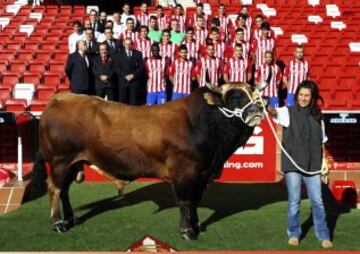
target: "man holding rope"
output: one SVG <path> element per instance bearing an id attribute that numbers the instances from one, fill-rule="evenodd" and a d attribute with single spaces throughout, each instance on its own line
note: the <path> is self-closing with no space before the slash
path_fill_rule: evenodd
<path id="1" fill-rule="evenodd" d="M 320 99 L 318 86 L 313 82 L 305 79 L 298 87 L 295 93 L 295 105 L 290 107 L 272 108 L 269 104 L 266 108 L 270 115 L 274 117 L 275 122 L 283 126 L 283 136 L 282 171 L 284 172 L 288 194 L 288 208 L 287 213 L 288 223 L 287 232 L 289 240 L 288 244 L 292 246 L 298 246 L 301 235 L 300 211 L 301 193 L 301 183 L 304 181 L 311 204 L 316 237 L 320 240 L 322 248 L 332 248 L 333 245 L 330 239 L 330 233 L 327 225 L 325 212 L 321 189 L 321 175 L 328 174 L 328 167 L 325 158 L 323 143 L 327 142 L 322 114 L 317 102 Z"/>

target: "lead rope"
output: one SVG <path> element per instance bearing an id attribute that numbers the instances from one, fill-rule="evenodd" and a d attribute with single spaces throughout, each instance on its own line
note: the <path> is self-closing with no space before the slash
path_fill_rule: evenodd
<path id="1" fill-rule="evenodd" d="M 269 115 L 266 109 L 263 99 L 262 99 L 260 91 L 256 89 L 254 92 L 258 93 L 266 118 L 269 124 L 271 130 L 274 136 L 277 143 L 278 144 L 285 155 L 296 168 L 297 169 L 301 172 L 307 175 L 315 175 L 321 173 L 322 171 L 321 169 L 317 171 L 311 172 L 305 170 L 300 167 L 288 153 L 283 146 L 281 142 L 269 117 Z"/>

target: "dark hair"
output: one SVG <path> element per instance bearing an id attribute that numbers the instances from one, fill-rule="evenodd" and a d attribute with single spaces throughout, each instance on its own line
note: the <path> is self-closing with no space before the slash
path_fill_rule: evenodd
<path id="1" fill-rule="evenodd" d="M 186 32 L 190 31 L 194 32 L 194 28 L 189 26 L 190 27 L 186 27 L 185 32 L 188 33 Z"/>
<path id="2" fill-rule="evenodd" d="M 77 25 L 81 27 L 82 25 L 83 24 L 79 21 L 74 21 L 73 24 L 73 26 Z"/>
<path id="3" fill-rule="evenodd" d="M 244 29 L 240 27 L 238 27 L 235 31 L 235 33 L 240 32 L 244 32 Z"/>
<path id="4" fill-rule="evenodd" d="M 148 26 L 142 25 L 140 27 L 140 31 L 142 29 L 146 29 L 149 33 L 149 29 Z"/>
<path id="5" fill-rule="evenodd" d="M 298 86 L 295 93 L 295 99 L 297 104 L 297 102 L 298 94 L 302 88 L 310 89 L 311 93 L 311 101 L 309 107 L 310 107 L 312 116 L 319 122 L 321 121 L 323 117 L 322 116 L 321 110 L 318 104 L 318 101 L 322 101 L 320 102 L 323 103 L 323 98 L 320 96 L 319 91 L 318 85 L 313 81 L 309 80 L 303 80 Z"/>
<path id="6" fill-rule="evenodd" d="M 219 33 L 219 29 L 217 27 L 213 27 L 210 29 L 210 33 L 217 32 L 215 33 Z"/>
<path id="7" fill-rule="evenodd" d="M 211 24 L 213 24 L 218 27 L 220 26 L 220 19 L 216 17 L 215 17 L 211 19 Z"/>
<path id="8" fill-rule="evenodd" d="M 196 7 L 202 7 L 203 9 L 204 5 L 202 3 L 198 3 L 197 2 Z"/>
<path id="9" fill-rule="evenodd" d="M 171 34 L 170 30 L 168 29 L 164 29 L 162 32 L 162 34 L 167 33 Z"/>
<path id="10" fill-rule="evenodd" d="M 243 45 L 239 43 L 236 43 L 234 47 L 234 48 L 238 47 L 243 49 Z"/>
<path id="11" fill-rule="evenodd" d="M 150 16 L 150 20 L 157 20 L 157 17 L 155 16 Z"/>
<path id="12" fill-rule="evenodd" d="M 242 13 L 241 13 L 237 16 L 237 20 L 241 18 L 245 21 L 246 21 L 247 17 L 248 16 Z"/>
<path id="13" fill-rule="evenodd" d="M 128 21 L 132 21 L 135 22 L 133 18 L 132 17 L 128 17 L 126 20 L 126 24 Z"/>
<path id="14" fill-rule="evenodd" d="M 270 23 L 266 21 L 262 23 L 260 29 L 262 30 L 263 29 L 270 30 Z"/>
<path id="15" fill-rule="evenodd" d="M 106 46 L 107 51 L 108 49 L 108 44 L 104 42 L 100 42 L 102 43 L 99 43 L 99 49 L 100 47 L 101 46 Z"/>
<path id="16" fill-rule="evenodd" d="M 256 15 L 255 19 L 260 18 L 263 20 L 264 19 L 262 15 L 261 14 L 257 14 L 259 15 Z"/>
<path id="17" fill-rule="evenodd" d="M 153 47 L 154 49 L 156 46 L 156 49 L 160 49 L 159 43 L 155 42 L 151 45 L 151 52 Z"/>
<path id="18" fill-rule="evenodd" d="M 157 5 L 156 7 L 157 11 L 159 9 L 163 9 L 163 6 L 161 5 Z"/>
<path id="19" fill-rule="evenodd" d="M 187 50 L 187 49 L 186 45 L 183 44 L 179 46 L 179 51 L 184 50 L 188 51 Z"/>

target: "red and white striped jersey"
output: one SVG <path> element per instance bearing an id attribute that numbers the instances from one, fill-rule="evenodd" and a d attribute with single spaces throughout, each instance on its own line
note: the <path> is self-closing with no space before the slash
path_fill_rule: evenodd
<path id="1" fill-rule="evenodd" d="M 185 16 L 183 15 L 172 15 L 171 19 L 175 19 L 174 18 L 178 20 L 179 24 L 179 28 L 180 32 L 185 33 Z"/>
<path id="2" fill-rule="evenodd" d="M 124 38 L 128 38 L 128 37 L 132 39 L 134 43 L 139 37 L 139 32 L 135 31 L 126 30 L 120 34 L 120 38 L 119 39 L 123 41 L 126 39 Z"/>
<path id="3" fill-rule="evenodd" d="M 213 41 L 215 52 L 215 57 L 219 58 L 223 60 L 225 57 L 225 47 L 226 47 L 224 42 L 216 42 L 214 43 Z"/>
<path id="4" fill-rule="evenodd" d="M 262 83 L 266 81 L 269 76 L 269 72 L 271 67 L 272 75 L 269 85 L 263 90 L 263 94 L 264 96 L 273 97 L 278 97 L 277 81 L 280 81 L 282 77 L 281 76 L 281 72 L 280 68 L 276 65 L 275 64 L 271 65 L 263 64 L 256 68 L 255 75 L 255 81 Z"/>
<path id="5" fill-rule="evenodd" d="M 168 67 L 168 66 L 167 62 L 165 58 L 158 59 L 151 57 L 145 61 L 145 66 L 147 77 L 147 88 L 148 92 L 158 92 L 165 91 L 165 87 L 166 83 L 165 79 L 165 75 L 167 75 Z"/>
<path id="6" fill-rule="evenodd" d="M 202 57 L 197 63 L 197 74 L 200 78 L 199 86 L 202 87 L 202 86 L 206 86 L 206 73 L 207 71 L 210 79 L 210 83 L 214 85 L 218 85 L 219 83 L 219 79 L 222 73 L 222 63 L 221 59 L 217 58 L 212 58 Z"/>
<path id="7" fill-rule="evenodd" d="M 233 57 L 232 56 L 227 62 L 225 66 L 224 73 L 228 75 L 229 82 L 247 82 L 247 80 L 248 60 L 244 59 L 240 59 Z"/>
<path id="8" fill-rule="evenodd" d="M 197 42 L 199 42 L 199 44 L 205 44 L 207 36 L 208 36 L 208 31 L 205 29 L 203 29 L 199 30 L 195 28 L 194 30 L 195 34 L 194 32 L 194 37 Z"/>
<path id="9" fill-rule="evenodd" d="M 252 20 L 253 22 L 252 17 L 248 16 L 245 22 L 246 27 L 250 28 L 251 30 L 252 24 Z"/>
<path id="10" fill-rule="evenodd" d="M 254 41 L 253 46 L 252 52 L 256 54 L 256 66 L 259 66 L 265 63 L 265 52 L 268 51 L 273 51 L 275 57 L 275 40 L 272 38 L 266 38 L 262 36 L 260 38 Z"/>
<path id="11" fill-rule="evenodd" d="M 160 30 L 164 30 L 164 29 L 168 28 L 169 21 L 169 17 L 167 15 L 163 15 L 162 17 L 157 16 L 158 25 L 158 29 Z"/>
<path id="12" fill-rule="evenodd" d="M 236 26 L 231 32 L 230 36 L 230 40 L 234 40 L 237 27 L 238 28 L 242 28 L 244 31 L 244 41 L 249 42 L 251 41 L 251 28 L 246 26 L 244 27 Z"/>
<path id="13" fill-rule="evenodd" d="M 295 59 L 296 60 L 291 60 L 289 64 L 287 65 L 285 69 L 284 76 L 287 77 L 288 81 L 288 93 L 295 94 L 298 85 L 303 81 L 308 79 L 309 75 L 309 65 L 307 61 L 306 60 L 302 61 Z"/>
<path id="14" fill-rule="evenodd" d="M 260 29 L 258 28 L 255 29 L 254 28 L 251 35 L 252 41 L 259 39 L 262 35 L 262 33 Z M 270 33 L 270 38 L 275 39 L 275 33 L 271 28 Z"/>
<path id="15" fill-rule="evenodd" d="M 225 58 L 232 58 L 234 55 L 234 48 L 236 44 L 241 44 L 243 48 L 243 55 L 242 55 L 244 59 L 248 60 L 250 55 L 250 43 L 248 42 L 243 41 L 239 41 L 239 42 L 234 40 L 231 45 L 228 45 L 225 50 Z"/>
<path id="16" fill-rule="evenodd" d="M 136 15 L 136 18 L 138 22 L 139 26 L 139 27 L 143 25 L 148 26 L 149 22 L 149 15 L 147 14 L 142 14 L 140 15 Z"/>
<path id="17" fill-rule="evenodd" d="M 196 22 L 197 14 L 195 13 L 194 12 L 193 16 L 191 16 L 188 23 L 189 23 L 188 26 L 195 26 Z M 209 15 L 205 13 L 203 13 L 204 20 L 203 25 L 207 27 L 208 23 Z"/>
<path id="18" fill-rule="evenodd" d="M 194 40 L 194 41 L 191 42 L 185 41 L 184 40 L 182 44 L 186 45 L 188 53 L 188 58 L 192 57 L 193 58 L 196 60 L 198 59 L 199 53 L 199 44 L 198 42 Z"/>
<path id="19" fill-rule="evenodd" d="M 153 43 L 151 39 L 144 39 L 140 37 L 136 40 L 136 42 L 134 46 L 136 49 L 142 52 L 143 58 L 150 58 L 151 56 L 151 47 L 152 43 Z"/>
<path id="20" fill-rule="evenodd" d="M 168 59 L 172 62 L 174 60 L 176 51 L 177 51 L 177 45 L 173 43 L 169 42 L 170 43 L 161 43 L 159 44 L 160 48 L 160 54 L 163 58 L 168 57 Z"/>
<path id="21" fill-rule="evenodd" d="M 180 93 L 190 94 L 191 84 L 191 80 L 196 77 L 195 76 L 194 66 L 192 62 L 188 60 L 184 61 L 181 59 L 176 59 L 172 64 L 169 71 L 169 76 L 173 78 L 173 92 Z"/>

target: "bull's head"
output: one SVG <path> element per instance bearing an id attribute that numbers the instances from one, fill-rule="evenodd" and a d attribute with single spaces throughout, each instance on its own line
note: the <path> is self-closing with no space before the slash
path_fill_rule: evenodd
<path id="1" fill-rule="evenodd" d="M 237 117 L 241 119 L 247 126 L 253 127 L 259 125 L 265 117 L 261 99 L 262 100 L 261 96 L 258 91 L 254 91 L 251 86 L 245 83 L 229 83 L 231 84 L 226 84 L 220 87 L 218 87 L 208 84 L 208 88 L 213 92 L 211 93 L 206 93 L 204 96 L 208 104 L 218 106 L 218 109 L 227 117 Z"/>

